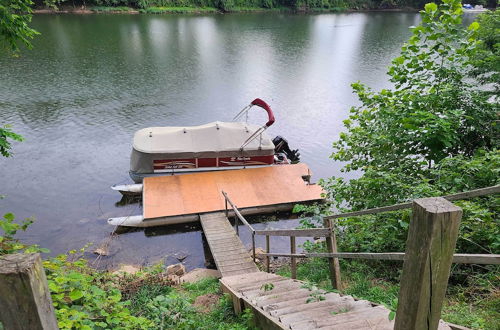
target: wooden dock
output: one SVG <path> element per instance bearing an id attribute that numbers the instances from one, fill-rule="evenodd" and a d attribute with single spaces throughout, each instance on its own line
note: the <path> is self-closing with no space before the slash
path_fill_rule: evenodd
<path id="1" fill-rule="evenodd" d="M 327 327 L 327 329 L 393 329 L 395 323 L 389 320 L 389 311 L 386 307 L 376 305 L 364 300 L 356 300 L 350 296 L 342 296 L 336 293 L 330 293 L 310 287 L 301 281 L 259 271 L 251 256 L 235 232 L 224 212 L 216 212 L 200 215 L 200 221 L 215 262 L 222 276 L 221 283 L 223 290 L 231 295 L 236 312 L 240 312 L 245 308 L 249 308 L 253 311 L 257 325 L 264 329 L 314 329 Z"/>
<path id="2" fill-rule="evenodd" d="M 247 209 L 255 208 L 266 211 L 290 209 L 297 203 L 312 201 L 323 200 L 321 187 L 314 184 L 307 184 L 303 177 L 310 176 L 310 171 L 305 163 L 298 164 L 225 171 L 216 171 L 170 176 L 153 177 L 145 178 L 143 184 L 143 215 L 146 223 L 150 219 L 153 223 L 157 218 L 169 219 L 182 218 L 186 219 L 191 216 L 191 221 L 196 221 L 199 214 L 221 211 L 225 209 L 225 200 L 220 191 L 226 191 L 237 204 L 242 213 Z M 177 223 L 174 219 L 171 223 Z"/>
<path id="3" fill-rule="evenodd" d="M 260 271 L 234 230 L 224 212 L 216 212 L 200 215 L 200 221 L 215 262 L 222 277 L 221 282 L 223 290 L 231 295 L 236 312 L 240 312 L 244 308 L 251 308 L 256 316 L 257 325 L 264 329 L 314 329 L 329 326 L 342 325 L 341 329 L 393 329 L 393 323 L 388 317 L 390 311 L 384 307 L 375 305 L 363 300 L 355 300 L 349 296 L 342 296 L 336 293 L 329 293 L 308 287 L 304 282 Z"/>
<path id="4" fill-rule="evenodd" d="M 217 267 L 220 272 L 222 277 L 258 272 L 259 270 L 241 241 L 233 229 L 229 221 L 223 212 L 204 214 L 200 215 L 200 220 L 203 230 Z"/>

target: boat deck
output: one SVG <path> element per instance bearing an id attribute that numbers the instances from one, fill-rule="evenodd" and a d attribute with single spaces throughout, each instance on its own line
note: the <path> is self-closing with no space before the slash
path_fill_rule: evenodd
<path id="1" fill-rule="evenodd" d="M 268 212 L 274 208 L 283 210 L 283 205 L 291 209 L 295 203 L 322 200 L 323 191 L 320 186 L 306 183 L 302 177 L 310 175 L 307 164 L 298 164 L 224 171 L 216 171 L 179 175 L 144 178 L 143 186 L 143 215 L 145 220 L 152 219 L 208 213 L 225 210 L 225 200 L 221 192 L 225 191 L 234 203 L 243 211 L 248 208 L 267 208 Z"/>

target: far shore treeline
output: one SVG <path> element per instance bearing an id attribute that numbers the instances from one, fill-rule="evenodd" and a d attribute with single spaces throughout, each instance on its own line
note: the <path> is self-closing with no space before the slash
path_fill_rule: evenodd
<path id="1" fill-rule="evenodd" d="M 209 11 L 211 10 L 225 12 L 238 11 L 247 11 L 263 9 L 279 9 L 295 11 L 333 11 L 356 10 L 382 10 L 403 9 L 407 10 L 418 9 L 422 9 L 427 0 L 34 0 L 35 8 L 40 9 L 47 8 L 54 9 L 58 8 L 73 9 L 96 8 L 105 11 L 115 9 L 119 11 L 126 11 L 127 9 L 134 8 L 141 10 L 145 10 L 149 8 L 158 8 L 171 9 L 175 12 L 183 8 L 188 11 L 189 8 L 202 11 Z M 496 0 L 471 0 L 463 2 L 475 5 L 482 5 L 488 7 L 496 7 Z"/>

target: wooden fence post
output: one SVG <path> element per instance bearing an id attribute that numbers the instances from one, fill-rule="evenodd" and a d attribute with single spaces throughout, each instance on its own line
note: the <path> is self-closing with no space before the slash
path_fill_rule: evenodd
<path id="1" fill-rule="evenodd" d="M 270 252 L 270 236 L 268 235 L 266 235 L 266 254 L 269 254 Z M 266 270 L 269 274 L 270 270 L 270 257 L 268 256 L 266 256 Z"/>
<path id="2" fill-rule="evenodd" d="M 0 321 L 3 325 L 4 329 L 15 330 L 20 330 L 31 329 L 35 330 L 42 329 L 47 330 L 58 329 L 57 323 L 47 282 L 40 256 L 37 252 L 36 254 L 8 254 L 0 257 Z"/>
<path id="3" fill-rule="evenodd" d="M 330 273 L 330 277 L 333 288 L 337 290 L 342 290 L 341 275 L 340 271 L 339 258 L 328 258 L 329 267 Z M 324 227 L 330 229 L 330 237 L 326 237 L 326 242 L 328 253 L 337 253 L 338 251 L 337 246 L 336 237 L 333 224 L 332 219 L 323 219 Z"/>
<path id="4" fill-rule="evenodd" d="M 295 257 L 291 257 L 291 277 L 292 279 L 296 279 L 297 275 L 296 263 L 296 259 Z M 296 252 L 296 247 L 295 236 L 290 236 L 290 244 L 291 254 L 295 254 Z"/>
<path id="5" fill-rule="evenodd" d="M 418 199 L 414 201 L 412 207 L 413 213 L 409 228 L 398 302 L 394 330 L 438 329 L 442 306 L 447 286 L 454 251 L 458 234 L 462 210 L 442 197 Z"/>

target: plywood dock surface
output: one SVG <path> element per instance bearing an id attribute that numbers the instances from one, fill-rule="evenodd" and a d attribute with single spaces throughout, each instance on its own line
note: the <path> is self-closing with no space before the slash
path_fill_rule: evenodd
<path id="1" fill-rule="evenodd" d="M 290 203 L 298 203 L 308 201 L 321 200 L 322 188 L 317 185 L 307 185 L 301 177 L 310 174 L 306 164 L 302 164 L 274 166 L 258 168 L 235 170 L 206 172 L 171 176 L 149 177 L 144 179 L 143 198 L 143 213 L 145 219 L 204 213 L 220 211 L 225 209 L 225 202 L 221 191 L 225 191 L 239 209 Z"/>
<path id="2" fill-rule="evenodd" d="M 234 230 L 227 218 L 224 212 L 218 212 L 199 215 L 202 227 L 213 257 L 218 269 L 223 277 L 258 272 L 258 268 L 251 258 L 250 254 L 246 249 Z"/>

